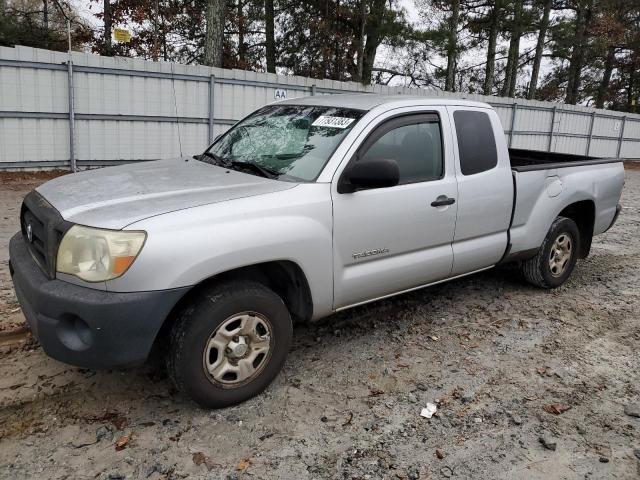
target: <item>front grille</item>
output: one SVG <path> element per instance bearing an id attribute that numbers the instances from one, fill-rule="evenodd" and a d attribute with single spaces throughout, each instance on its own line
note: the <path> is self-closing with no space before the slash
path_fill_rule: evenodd
<path id="1" fill-rule="evenodd" d="M 62 237 L 71 224 L 64 221 L 59 212 L 34 190 L 25 197 L 21 210 L 21 230 L 31 256 L 47 276 L 51 279 L 55 278 L 56 259 L 58 247 Z"/>

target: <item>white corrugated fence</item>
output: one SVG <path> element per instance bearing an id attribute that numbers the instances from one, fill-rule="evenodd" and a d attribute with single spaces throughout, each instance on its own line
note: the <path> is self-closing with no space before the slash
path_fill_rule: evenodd
<path id="1" fill-rule="evenodd" d="M 201 153 L 215 136 L 255 109 L 280 98 L 352 92 L 458 97 L 488 102 L 498 110 L 510 147 L 607 157 L 640 158 L 640 115 L 545 102 L 467 94 L 453 94 L 441 91 L 376 85 L 368 87 L 355 83 L 158 62 L 127 58 L 114 58 L 82 53 L 64 53 L 24 47 L 0 47 L 0 169 L 68 168 L 75 163 L 78 167 L 101 166 L 134 161 L 168 158 Z"/>

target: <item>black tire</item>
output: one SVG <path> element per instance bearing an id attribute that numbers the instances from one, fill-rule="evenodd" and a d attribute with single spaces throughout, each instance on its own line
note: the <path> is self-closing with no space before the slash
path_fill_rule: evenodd
<path id="1" fill-rule="evenodd" d="M 565 217 L 557 217 L 552 224 L 537 254 L 532 258 L 522 262 L 521 269 L 526 280 L 530 283 L 536 286 L 547 289 L 551 289 L 559 287 L 569 278 L 576 264 L 580 247 L 580 236 L 578 227 L 574 221 Z M 567 235 L 571 241 L 571 255 L 564 268 L 560 274 L 552 272 L 549 262 L 555 241 L 563 235 Z"/>
<path id="2" fill-rule="evenodd" d="M 218 285 L 199 293 L 193 300 L 178 316 L 170 334 L 167 367 L 168 374 L 177 388 L 198 404 L 204 408 L 222 408 L 248 400 L 261 392 L 276 378 L 284 363 L 291 345 L 293 332 L 291 317 L 281 298 L 272 291 L 259 283 L 247 281 L 235 281 Z M 233 386 L 217 383 L 205 369 L 205 350 L 211 337 L 226 320 L 244 312 L 252 312 L 266 319 L 271 329 L 269 353 L 256 376 L 243 383 Z"/>

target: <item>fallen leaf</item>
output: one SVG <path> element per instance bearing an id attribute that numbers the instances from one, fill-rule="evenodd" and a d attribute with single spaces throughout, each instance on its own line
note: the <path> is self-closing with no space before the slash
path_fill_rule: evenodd
<path id="1" fill-rule="evenodd" d="M 443 453 L 440 449 L 436 449 L 435 453 L 437 458 L 439 459 L 443 459 L 445 456 L 444 451 Z"/>
<path id="2" fill-rule="evenodd" d="M 352 422 L 353 416 L 353 412 L 349 412 L 349 416 L 346 421 L 342 424 L 343 427 L 346 426 L 350 425 Z"/>
<path id="3" fill-rule="evenodd" d="M 118 430 L 122 430 L 128 423 L 128 419 L 121 414 L 117 412 L 113 411 L 108 411 L 102 416 L 94 419 L 95 421 L 106 422 L 110 422 Z"/>
<path id="4" fill-rule="evenodd" d="M 131 438 L 131 434 L 122 436 L 116 441 L 115 446 L 115 450 L 118 451 L 125 449 L 129 442 Z"/>
<path id="5" fill-rule="evenodd" d="M 550 405 L 546 405 L 542 408 L 548 413 L 558 415 L 563 413 L 571 409 L 571 407 L 566 405 L 556 404 L 548 404 Z"/>
<path id="6" fill-rule="evenodd" d="M 204 464 L 208 471 L 213 469 L 216 464 L 207 456 L 202 452 L 193 452 L 192 459 L 195 465 L 199 466 Z"/>
<path id="7" fill-rule="evenodd" d="M 194 452 L 192 456 L 193 463 L 198 466 L 199 466 L 205 462 L 206 457 L 204 453 L 202 452 Z"/>
<path id="8" fill-rule="evenodd" d="M 250 459 L 246 458 L 241 460 L 236 467 L 237 471 L 244 471 L 248 469 L 251 464 L 251 463 Z"/>

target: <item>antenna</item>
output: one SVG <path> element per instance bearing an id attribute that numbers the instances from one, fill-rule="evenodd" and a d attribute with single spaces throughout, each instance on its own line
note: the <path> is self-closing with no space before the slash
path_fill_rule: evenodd
<path id="1" fill-rule="evenodd" d="M 176 119 L 178 138 L 179 145 L 180 157 L 183 157 L 181 138 L 180 124 L 177 107 L 177 102 L 175 86 L 175 82 L 174 63 L 170 61 L 171 70 L 172 84 L 174 107 Z"/>

